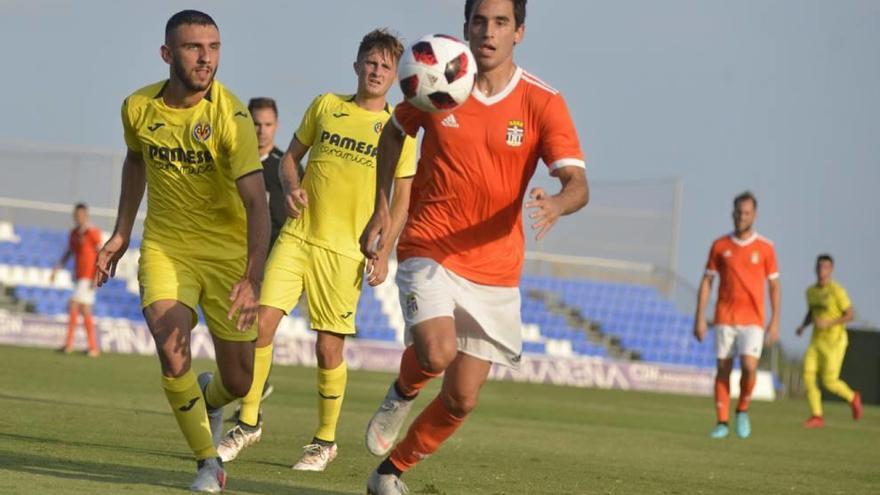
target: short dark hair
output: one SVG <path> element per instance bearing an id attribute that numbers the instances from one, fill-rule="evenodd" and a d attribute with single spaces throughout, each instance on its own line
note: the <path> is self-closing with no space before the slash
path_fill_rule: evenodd
<path id="1" fill-rule="evenodd" d="M 74 207 L 74 211 L 81 209 L 86 210 L 88 209 L 87 204 L 83 202 L 78 202 L 80 203 L 76 203 Z"/>
<path id="2" fill-rule="evenodd" d="M 746 191 L 741 193 L 734 198 L 733 203 L 734 209 L 738 206 L 740 202 L 748 200 L 752 201 L 755 209 L 759 206 L 757 200 L 754 194 L 750 191 Z"/>
<path id="3" fill-rule="evenodd" d="M 248 105 L 248 110 L 252 115 L 255 110 L 262 109 L 271 109 L 274 113 L 277 119 L 278 113 L 276 102 L 274 99 L 267 97 L 255 97 L 250 99 Z"/>
<path id="4" fill-rule="evenodd" d="M 513 4 L 514 10 L 515 27 L 519 27 L 524 24 L 526 16 L 526 8 L 527 0 L 511 0 Z M 478 0 L 466 0 L 465 5 L 465 23 L 469 22 L 475 6 Z"/>
<path id="5" fill-rule="evenodd" d="M 399 61 L 404 49 L 403 45 L 397 36 L 393 34 L 386 28 L 379 28 L 371 31 L 363 37 L 358 47 L 357 56 L 358 61 L 372 50 L 378 48 L 391 54 L 395 61 Z"/>
<path id="6" fill-rule="evenodd" d="M 820 262 L 824 261 L 827 261 L 833 265 L 834 263 L 833 257 L 829 254 L 828 253 L 825 253 L 818 255 L 816 262 L 817 266 Z"/>
<path id="7" fill-rule="evenodd" d="M 188 9 L 178 12 L 169 18 L 166 24 L 165 31 L 165 39 L 167 44 L 172 34 L 176 28 L 182 25 L 191 25 L 191 24 L 207 26 L 213 26 L 219 29 L 212 17 L 205 13 L 200 11 Z"/>

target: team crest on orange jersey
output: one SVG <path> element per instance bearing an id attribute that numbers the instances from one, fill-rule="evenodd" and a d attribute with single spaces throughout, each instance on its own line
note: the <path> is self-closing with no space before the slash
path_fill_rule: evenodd
<path id="1" fill-rule="evenodd" d="M 750 259 L 752 264 L 758 264 L 760 260 L 760 255 L 758 251 L 754 251 L 751 253 L 751 257 Z"/>
<path id="2" fill-rule="evenodd" d="M 381 134 L 382 131 L 384 126 L 382 122 L 376 122 L 374 125 L 374 130 L 377 134 Z"/>
<path id="3" fill-rule="evenodd" d="M 519 120 L 509 120 L 506 135 L 506 144 L 513 147 L 518 147 L 522 145 L 524 137 L 524 123 Z"/>
<path id="4" fill-rule="evenodd" d="M 205 122 L 201 122 L 196 124 L 193 128 L 192 135 L 195 140 L 201 142 L 207 141 L 210 137 L 212 133 L 212 129 L 209 123 Z"/>

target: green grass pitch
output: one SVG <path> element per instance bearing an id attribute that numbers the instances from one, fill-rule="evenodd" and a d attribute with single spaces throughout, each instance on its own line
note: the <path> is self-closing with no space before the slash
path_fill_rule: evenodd
<path id="1" fill-rule="evenodd" d="M 433 456 L 403 477 L 415 494 L 785 494 L 880 494 L 880 408 L 868 406 L 861 422 L 852 422 L 846 404 L 826 403 L 826 429 L 807 432 L 800 425 L 808 414 L 804 400 L 752 403 L 753 436 L 749 439 L 710 440 L 707 435 L 714 421 L 710 398 L 491 382 L 484 387 L 480 405 L 457 434 Z M 73 493 L 144 494 L 185 493 L 196 469 L 161 391 L 156 357 L 106 355 L 94 361 L 81 355 L 67 356 L 44 350 L 0 346 L 0 494 Z M 276 392 L 265 404 L 263 440 L 227 466 L 227 493 L 258 494 L 278 493 L 328 495 L 365 492 L 365 479 L 380 460 L 370 456 L 363 446 L 363 428 L 390 383 L 391 375 L 351 371 L 338 434 L 339 456 L 324 473 L 299 473 L 289 469 L 316 427 L 314 369 L 277 366 L 271 376 Z M 421 409 L 438 388 L 433 383 L 415 406 Z M 210 361 L 195 361 L 195 371 L 214 370 Z"/>

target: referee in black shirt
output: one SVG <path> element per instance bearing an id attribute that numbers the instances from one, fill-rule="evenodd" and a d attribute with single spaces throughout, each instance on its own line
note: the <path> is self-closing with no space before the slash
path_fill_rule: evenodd
<path id="1" fill-rule="evenodd" d="M 278 123 L 277 105 L 274 99 L 266 97 L 256 97 L 249 101 L 248 107 L 253 119 L 258 140 L 259 151 L 264 172 L 265 187 L 269 198 L 269 206 L 271 222 L 271 230 L 270 249 L 274 244 L 287 217 L 281 181 L 279 175 L 279 165 L 283 152 L 275 144 L 274 139 Z M 299 179 L 302 180 L 304 171 L 301 164 L 298 164 Z"/>

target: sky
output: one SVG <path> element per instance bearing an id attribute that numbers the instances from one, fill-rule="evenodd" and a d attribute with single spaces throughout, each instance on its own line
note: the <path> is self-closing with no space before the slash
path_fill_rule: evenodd
<path id="1" fill-rule="evenodd" d="M 782 332 L 786 349 L 798 353 L 807 343 L 793 334 L 805 311 L 804 288 L 813 281 L 812 265 L 818 252 L 831 252 L 837 260 L 835 277 L 847 287 L 860 319 L 880 324 L 880 266 L 873 257 L 880 252 L 880 206 L 875 198 L 880 179 L 880 2 L 869 0 L 665 0 L 584 1 L 579 0 L 532 0 L 528 6 L 525 41 L 516 48 L 515 61 L 562 92 L 577 126 L 588 163 L 588 177 L 597 183 L 681 179 L 683 190 L 677 268 L 682 277 L 697 284 L 712 240 L 731 230 L 731 198 L 749 188 L 759 197 L 758 231 L 775 242 L 783 278 Z M 141 86 L 167 77 L 167 67 L 158 56 L 167 17 L 186 6 L 210 12 L 220 26 L 223 47 L 218 78 L 243 99 L 260 94 L 277 98 L 281 116 L 278 144 L 286 144 L 309 101 L 320 92 L 352 92 L 356 80 L 351 67 L 359 40 L 370 28 L 388 26 L 410 42 L 431 31 L 461 35 L 464 0 L 282 1 L 194 1 L 187 5 L 177 2 L 0 0 L 0 47 L 3 62 L 0 140 L 120 151 L 124 148 L 118 110 L 124 97 Z M 42 172 L 17 169 L 8 181 L 14 181 Z M 599 203 L 602 188 L 593 190 Z"/>

